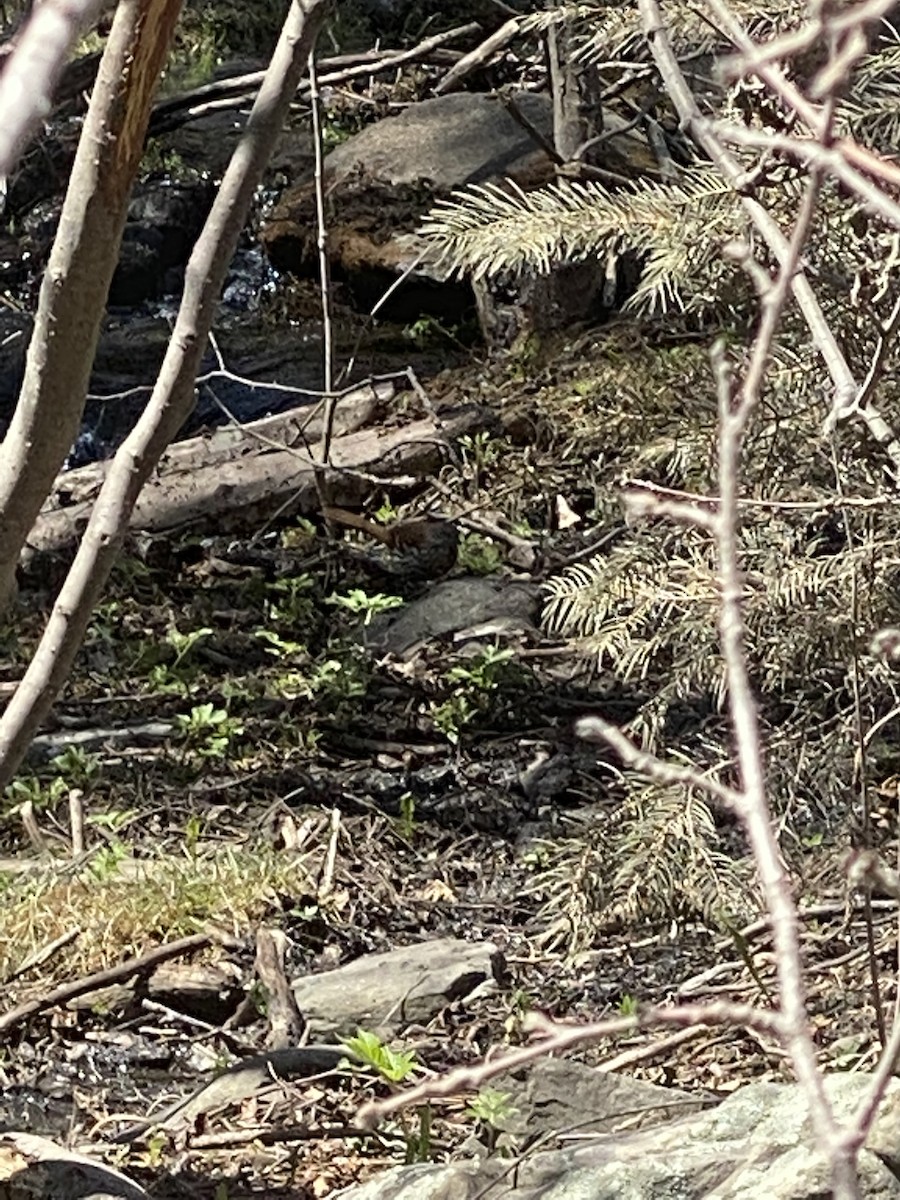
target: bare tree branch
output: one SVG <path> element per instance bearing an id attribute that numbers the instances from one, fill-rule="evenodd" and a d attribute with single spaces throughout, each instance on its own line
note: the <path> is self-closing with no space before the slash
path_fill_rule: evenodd
<path id="1" fill-rule="evenodd" d="M 113 21 L 81 136 L 49 262 L 44 276 L 19 399 L 6 437 L 0 450 L 0 608 L 4 607 L 14 589 L 16 564 L 28 533 L 76 437 L 80 424 L 97 342 L 144 141 L 154 89 L 162 69 L 181 6 L 181 0 L 122 0 Z"/>
<path id="2" fill-rule="evenodd" d="M 252 200 L 304 68 L 328 0 L 293 0 L 266 76 L 201 235 L 188 262 L 183 298 L 172 337 L 147 409 L 115 456 L 74 562 L 60 592 L 36 654 L 0 721 L 0 788 L 9 781 L 68 674 L 94 607 L 117 557 L 132 509 L 143 485 L 194 404 L 194 385 L 224 279 Z"/>
<path id="3" fill-rule="evenodd" d="M 779 1015 L 745 1004 L 719 1002 L 708 1005 L 681 1005 L 676 1008 L 647 1008 L 634 1016 L 615 1018 L 587 1025 L 565 1025 L 552 1022 L 536 1013 L 528 1014 L 526 1029 L 540 1039 L 526 1046 L 498 1054 L 477 1065 L 456 1068 L 445 1075 L 427 1080 L 415 1087 L 363 1105 L 356 1114 L 361 1127 L 371 1129 L 394 1112 L 432 1100 L 477 1090 L 490 1080 L 541 1058 L 571 1049 L 576 1046 L 626 1034 L 639 1030 L 666 1027 L 684 1028 L 702 1026 L 733 1025 L 737 1027 L 752 1028 L 776 1037 L 781 1033 Z"/>

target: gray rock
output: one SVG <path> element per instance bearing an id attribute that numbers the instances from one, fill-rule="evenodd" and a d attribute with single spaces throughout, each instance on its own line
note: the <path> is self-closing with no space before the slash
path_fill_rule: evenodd
<path id="1" fill-rule="evenodd" d="M 620 1111 L 623 1130 L 603 1133 L 574 1148 L 522 1156 L 512 1177 L 509 1160 L 495 1159 L 444 1166 L 399 1168 L 337 1194 L 344 1200 L 471 1200 L 493 1185 L 491 1193 L 512 1200 L 820 1200 L 831 1193 L 829 1172 L 821 1154 L 814 1147 L 808 1108 L 802 1089 L 796 1084 L 755 1083 L 738 1090 L 714 1109 L 634 1131 L 634 1111 Z M 582 1120 L 613 1123 L 615 1116 L 607 1101 L 645 1107 L 651 1120 L 666 1115 L 665 1107 L 683 1103 L 683 1094 L 669 1092 L 660 1109 L 661 1088 L 645 1093 L 626 1085 L 614 1101 L 623 1081 L 590 1084 L 580 1080 L 569 1106 L 559 1086 L 564 1077 L 542 1068 L 545 1084 L 528 1084 L 522 1096 L 539 1096 L 550 1082 L 552 1119 L 573 1124 L 579 1105 Z M 867 1197 L 900 1197 L 900 1081 L 893 1079 L 859 1162 L 860 1193 Z M 846 1121 L 860 1104 L 871 1082 L 867 1075 L 830 1075 L 825 1084 L 838 1121 Z M 525 1113 L 524 1127 L 537 1121 L 539 1107 Z"/>
<path id="2" fill-rule="evenodd" d="M 354 1033 L 360 1028 L 388 1037 L 407 1024 L 427 1022 L 450 1002 L 483 987 L 493 987 L 498 968 L 498 951 L 492 943 L 471 943 L 454 939 L 442 939 L 399 948 L 382 954 L 366 955 L 338 969 L 295 980 L 293 989 L 299 1007 L 316 1039 L 327 1040 Z"/>
<path id="3" fill-rule="evenodd" d="M 115 1169 L 71 1151 L 45 1138 L 26 1133 L 6 1132 L 0 1135 L 0 1195 L 6 1200 L 33 1200 L 38 1196 L 46 1200 L 149 1200 L 147 1192 Z"/>
<path id="4" fill-rule="evenodd" d="M 346 283 L 358 307 L 368 311 L 399 276 L 409 273 L 402 288 L 392 292 L 381 316 L 407 322 L 427 311 L 453 322 L 473 310 L 474 298 L 469 284 L 449 278 L 432 245 L 416 231 L 434 201 L 468 184 L 510 178 L 526 189 L 550 182 L 554 167 L 550 158 L 497 97 L 460 92 L 412 104 L 401 113 L 367 127 L 331 152 L 325 162 L 325 185 L 330 204 L 328 252 L 336 278 Z M 304 277 L 318 272 L 314 181 L 311 176 L 285 193 L 261 233 L 266 252 L 275 267 Z M 545 138 L 552 139 L 552 104 L 548 96 L 517 92 L 513 99 L 523 115 Z"/>
<path id="5" fill-rule="evenodd" d="M 497 347 L 508 346 L 527 333 L 544 334 L 606 311 L 617 300 L 616 273 L 590 255 L 585 261 L 554 264 L 546 274 L 530 268 L 521 277 L 506 273 L 489 282 L 481 280 L 475 291 L 453 278 L 435 243 L 418 232 L 419 225 L 434 203 L 469 185 L 510 181 L 526 193 L 556 180 L 556 163 L 543 147 L 553 144 L 553 106 L 550 96 L 522 91 L 509 96 L 509 106 L 498 96 L 458 92 L 411 104 L 401 113 L 370 125 L 330 153 L 325 162 L 325 183 L 331 209 L 328 225 L 328 252 L 336 278 L 346 282 L 358 307 L 368 310 L 385 299 L 380 316 L 410 322 L 426 311 L 448 322 L 466 317 L 474 304 L 487 341 Z M 309 178 L 285 194 L 261 233 L 266 251 L 276 268 L 302 276 L 318 272 L 314 182 Z M 618 174 L 638 175 L 656 163 L 632 121 L 604 112 L 604 151 Z M 404 281 L 399 289 L 391 287 L 402 274 Z"/>
<path id="6" fill-rule="evenodd" d="M 537 586 L 508 580 L 475 576 L 451 579 L 435 585 L 420 599 L 375 618 L 365 630 L 366 645 L 377 653 L 409 656 L 419 646 L 433 639 L 490 624 L 493 636 L 503 630 L 518 631 L 532 627 L 539 608 L 540 591 Z"/>
<path id="7" fill-rule="evenodd" d="M 562 1059 L 546 1059 L 536 1063 L 524 1078 L 501 1076 L 492 1085 L 509 1096 L 511 1114 L 500 1126 L 512 1138 L 528 1139 L 577 1126 L 576 1134 L 614 1132 L 625 1120 L 631 1128 L 658 1124 L 709 1108 L 713 1097 L 659 1086 L 619 1074 L 599 1071 L 581 1063 Z"/>
<path id="8" fill-rule="evenodd" d="M 463 92 L 425 100 L 407 107 L 401 114 L 372 124 L 331 152 L 325 165 L 330 185 L 361 177 L 395 186 L 427 182 L 437 193 L 448 194 L 458 187 L 498 177 L 516 177 L 535 170 L 548 171 L 550 164 L 546 155 L 498 97 Z M 550 143 L 553 136 L 553 111 L 550 96 L 517 91 L 511 98 L 522 114 Z"/>

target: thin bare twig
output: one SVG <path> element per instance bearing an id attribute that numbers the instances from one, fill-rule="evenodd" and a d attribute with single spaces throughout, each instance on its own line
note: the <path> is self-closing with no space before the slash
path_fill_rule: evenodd
<path id="1" fill-rule="evenodd" d="M 327 515 L 331 498 L 328 491 L 327 472 L 331 454 L 332 435 L 336 409 L 336 400 L 332 393 L 334 372 L 333 357 L 332 302 L 325 205 L 323 129 L 321 115 L 321 99 L 319 91 L 314 54 L 310 52 L 308 68 L 315 162 L 314 187 L 316 214 L 317 248 L 322 319 L 323 383 L 325 398 L 318 461 L 312 456 L 315 485 L 319 502 L 330 536 L 334 536 L 333 524 Z"/>
<path id="2" fill-rule="evenodd" d="M 455 52 L 441 50 L 447 43 L 476 35 L 482 30 L 478 22 L 470 22 L 424 39 L 415 46 L 405 50 L 373 51 L 318 59 L 319 85 L 336 88 L 362 77 L 370 77 L 396 70 L 405 65 L 431 57 Z M 265 71 L 256 71 L 214 82 L 156 102 L 150 128 L 153 133 L 165 132 L 177 123 L 185 123 L 211 112 L 237 108 L 247 104 L 264 78 Z M 305 98 L 305 88 L 301 82 L 297 98 Z"/>
<path id="3" fill-rule="evenodd" d="M 759 202 L 743 192 L 746 174 L 742 165 L 721 143 L 700 110 L 667 39 L 658 3 L 654 0 L 639 0 L 639 7 L 652 53 L 669 95 L 677 109 L 683 125 L 709 155 L 712 161 L 741 194 L 741 204 L 781 264 L 789 255 L 789 243 L 778 224 Z M 807 277 L 802 271 L 795 271 L 791 280 L 792 291 L 835 386 L 836 403 L 850 405 L 858 390 L 852 371 L 829 326 Z"/>
<path id="4" fill-rule="evenodd" d="M 580 738 L 597 743 L 604 742 L 613 748 L 626 766 L 663 784 L 697 788 L 736 814 L 740 812 L 743 798 L 741 793 L 698 771 L 694 767 L 668 762 L 638 748 L 614 725 L 597 716 L 581 718 L 576 724 L 575 731 Z"/>
<path id="5" fill-rule="evenodd" d="M 8 783 L 25 753 L 35 731 L 53 703 L 68 674 L 98 598 L 116 560 L 140 491 L 194 403 L 194 384 L 225 276 L 251 203 L 305 65 L 328 0 L 293 0 L 265 79 L 186 270 L 183 299 L 164 361 L 148 406 L 112 462 L 71 569 L 63 585 L 35 655 L 0 720 L 0 787 Z"/>
<path id="6" fill-rule="evenodd" d="M 736 744 L 742 791 L 734 802 L 751 844 L 771 920 L 778 978 L 781 1025 L 777 1037 L 789 1053 L 808 1102 L 817 1140 L 828 1161 L 835 1195 L 848 1198 L 859 1196 L 854 1147 L 843 1139 L 828 1098 L 810 1032 L 800 950 L 798 914 L 767 802 L 758 712 L 747 665 L 743 611 L 744 582 L 740 564 L 739 525 L 740 466 L 745 432 L 760 400 L 773 342 L 787 299 L 793 291 L 815 338 L 845 399 L 857 391 L 849 367 L 840 352 L 801 269 L 801 255 L 813 224 L 824 172 L 819 164 L 811 170 L 801 208 L 789 242 L 757 202 L 743 196 L 744 205 L 779 260 L 779 273 L 772 283 L 746 250 L 741 253 L 761 295 L 762 317 L 742 381 L 734 380 L 723 342 L 713 346 L 712 359 L 719 403 L 719 452 L 716 530 L 721 598 L 719 628 L 728 689 L 729 716 Z M 703 121 L 666 38 L 656 0 L 638 0 L 653 55 L 692 134 L 705 146 L 720 168 L 737 186 L 736 163 Z M 823 145 L 830 141 L 834 104 L 830 98 L 810 125 Z M 709 783 L 696 771 L 690 781 L 700 788 Z M 832 38 L 833 60 L 840 44 Z M 714 0 L 716 13 L 725 6 Z"/>
<path id="7" fill-rule="evenodd" d="M 455 90 L 460 87 L 465 76 L 483 65 L 490 59 L 504 50 L 519 33 L 523 18 L 515 17 L 506 22 L 471 51 L 464 55 L 447 73 L 434 89 L 436 95 L 444 94 Z"/>
<path id="8" fill-rule="evenodd" d="M 540 1038 L 534 1044 L 498 1054 L 477 1065 L 458 1068 L 442 1076 L 429 1079 L 416 1087 L 364 1105 L 357 1113 L 357 1122 L 369 1130 L 395 1111 L 427 1101 L 478 1089 L 491 1079 L 508 1071 L 517 1070 L 539 1058 L 561 1053 L 576 1046 L 646 1029 L 661 1027 L 691 1028 L 703 1026 L 731 1025 L 756 1029 L 774 1036 L 779 1036 L 781 1021 L 779 1015 L 750 1005 L 718 1002 L 710 1005 L 684 1005 L 677 1008 L 648 1008 L 633 1016 L 616 1018 L 592 1024 L 573 1026 L 554 1023 L 535 1013 L 529 1015 L 525 1029 Z"/>

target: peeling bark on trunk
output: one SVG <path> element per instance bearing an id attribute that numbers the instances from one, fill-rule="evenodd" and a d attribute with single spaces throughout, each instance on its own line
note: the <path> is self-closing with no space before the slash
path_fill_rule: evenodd
<path id="1" fill-rule="evenodd" d="M 16 564 L 24 541 L 78 432 L 109 285 L 116 265 L 133 182 L 140 162 L 154 90 L 167 54 L 182 0 L 123 0 L 117 10 L 82 133 L 56 237 L 43 282 L 19 400 L 7 437 L 0 448 L 0 611 L 14 593 Z"/>
<path id="2" fill-rule="evenodd" d="M 0 721 L 0 788 L 10 780 L 26 751 L 30 741 L 66 679 L 94 608 L 118 555 L 132 511 L 143 486 L 193 406 L 195 382 L 225 277 L 258 184 L 279 134 L 329 0 L 292 0 L 282 33 L 242 137 L 234 153 L 205 226 L 188 263 L 183 298 L 168 350 L 146 411 L 113 460 L 76 558 L 61 590 L 38 650 Z"/>

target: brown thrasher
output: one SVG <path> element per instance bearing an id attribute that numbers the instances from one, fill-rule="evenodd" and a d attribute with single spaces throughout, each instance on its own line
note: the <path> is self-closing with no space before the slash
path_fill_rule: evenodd
<path id="1" fill-rule="evenodd" d="M 428 516 L 398 521 L 388 526 L 382 526 L 357 513 L 337 507 L 325 506 L 322 511 L 326 519 L 336 524 L 361 531 L 387 548 L 388 554 L 378 557 L 376 565 L 388 574 L 419 581 L 437 578 L 451 569 L 456 562 L 459 539 L 458 529 L 453 521 L 438 517 Z"/>

